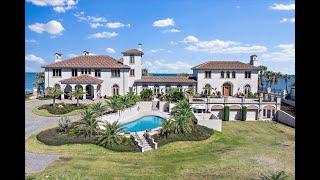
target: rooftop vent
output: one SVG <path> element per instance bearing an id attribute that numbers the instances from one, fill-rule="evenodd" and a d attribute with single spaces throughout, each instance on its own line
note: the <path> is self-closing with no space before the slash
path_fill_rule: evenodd
<path id="1" fill-rule="evenodd" d="M 55 53 L 55 62 L 59 62 L 62 61 L 61 56 L 63 55 L 60 53 Z"/>

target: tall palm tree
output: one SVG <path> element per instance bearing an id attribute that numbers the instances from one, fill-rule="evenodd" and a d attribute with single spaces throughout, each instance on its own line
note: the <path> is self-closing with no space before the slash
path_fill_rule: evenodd
<path id="1" fill-rule="evenodd" d="M 121 142 L 121 138 L 118 134 L 122 129 L 118 123 L 118 121 L 114 121 L 116 122 L 110 123 L 106 122 L 103 126 L 104 128 L 105 129 L 101 130 L 98 136 L 98 144 L 103 146 L 105 147 L 109 146 L 113 146 L 114 144 L 118 144 Z"/>
<path id="2" fill-rule="evenodd" d="M 259 88 L 262 93 L 263 89 L 264 84 L 263 83 L 264 79 L 263 81 L 266 71 L 267 73 L 267 67 L 265 66 L 261 66 L 263 65 L 259 66 L 260 70 L 259 82 L 260 88 Z"/>
<path id="3" fill-rule="evenodd" d="M 288 92 L 288 85 L 287 84 L 289 79 L 291 79 L 291 76 L 287 75 L 289 74 L 285 74 L 281 77 L 285 80 L 286 88 L 286 92 Z"/>
<path id="4" fill-rule="evenodd" d="M 132 92 L 130 92 L 126 95 L 131 103 L 130 105 L 134 105 L 135 103 L 139 101 L 139 96 L 138 96 L 134 93 Z"/>
<path id="5" fill-rule="evenodd" d="M 108 98 L 106 102 L 107 102 L 107 106 L 111 109 L 112 109 L 113 112 L 119 112 L 119 116 L 120 116 L 120 112 L 119 110 L 121 109 L 119 100 L 117 96 L 113 96 Z"/>
<path id="6" fill-rule="evenodd" d="M 99 102 L 91 104 L 90 109 L 94 112 L 97 117 L 101 117 L 107 110 L 107 106 L 106 105 L 101 103 L 102 102 Z"/>
<path id="7" fill-rule="evenodd" d="M 53 106 L 55 106 L 55 99 L 61 95 L 62 94 L 63 94 L 62 90 L 58 87 L 47 87 L 46 90 L 48 95 L 52 97 L 53 99 Z"/>
<path id="8" fill-rule="evenodd" d="M 193 129 L 193 124 L 190 118 L 186 115 L 180 115 L 176 117 L 175 118 L 175 122 L 173 123 L 177 124 L 175 126 L 175 132 L 178 134 L 185 134 L 190 133 Z"/>
<path id="9" fill-rule="evenodd" d="M 84 94 L 86 94 L 85 90 L 84 92 L 83 89 L 76 87 L 78 88 L 74 88 L 76 89 L 72 91 L 68 94 L 71 96 L 74 96 L 77 100 L 77 106 L 79 106 L 79 99 L 81 96 L 82 98 Z"/>
<path id="10" fill-rule="evenodd" d="M 37 88 L 37 95 L 41 92 L 45 91 L 44 90 L 45 82 L 45 76 L 44 72 L 38 72 L 37 74 L 36 72 L 36 76 L 35 79 L 33 83 Z"/>
<path id="11" fill-rule="evenodd" d="M 175 118 L 176 117 L 180 115 L 186 115 L 186 116 L 191 118 L 192 116 L 192 110 L 188 101 L 189 100 L 184 99 L 182 100 L 177 102 L 176 106 L 175 107 L 174 106 L 172 110 L 172 114 Z"/>

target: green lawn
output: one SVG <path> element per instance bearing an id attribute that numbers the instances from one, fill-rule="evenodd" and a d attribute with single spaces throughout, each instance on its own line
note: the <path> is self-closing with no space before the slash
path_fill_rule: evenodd
<path id="1" fill-rule="evenodd" d="M 139 179 L 146 179 L 151 177 L 157 179 L 170 179 L 174 178 L 183 179 L 257 179 L 262 173 L 273 172 L 284 170 L 290 179 L 294 179 L 295 154 L 295 136 L 294 129 L 274 122 L 261 122 L 223 122 L 222 133 L 215 132 L 209 139 L 202 141 L 187 141 L 170 143 L 161 147 L 156 150 L 143 153 L 126 153 L 114 152 L 95 145 L 74 145 L 48 146 L 36 140 L 35 135 L 31 136 L 26 142 L 26 149 L 27 151 L 62 155 L 61 159 L 55 162 L 44 171 L 38 174 L 28 175 L 40 179 L 44 179 L 47 175 L 50 179 L 76 177 L 80 179 L 86 178 L 93 179 L 102 179 L 109 178 L 126 179 L 130 178 Z"/>
<path id="2" fill-rule="evenodd" d="M 52 117 L 68 116 L 72 116 L 80 114 L 82 110 L 81 109 L 75 110 L 65 114 L 58 115 L 52 114 L 49 112 L 47 111 L 49 110 L 43 109 L 39 110 L 38 107 L 36 107 L 32 109 L 32 112 L 37 115 L 41 116 Z"/>

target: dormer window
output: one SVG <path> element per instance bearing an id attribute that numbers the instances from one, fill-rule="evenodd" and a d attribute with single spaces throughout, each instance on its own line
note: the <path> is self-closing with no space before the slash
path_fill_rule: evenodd
<path id="1" fill-rule="evenodd" d="M 135 62 L 134 56 L 132 55 L 130 55 L 130 64 L 134 64 Z"/>
<path id="2" fill-rule="evenodd" d="M 224 78 L 224 71 L 221 71 L 221 78 Z"/>

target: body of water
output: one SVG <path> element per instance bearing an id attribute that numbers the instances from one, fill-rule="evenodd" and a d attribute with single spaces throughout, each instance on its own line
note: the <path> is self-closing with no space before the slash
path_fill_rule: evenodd
<path id="1" fill-rule="evenodd" d="M 25 91 L 32 91 L 33 87 L 33 81 L 35 80 L 36 74 L 37 73 L 31 72 L 26 72 L 25 75 Z M 278 84 L 274 84 L 273 83 L 272 88 L 274 92 L 279 92 L 286 87 L 285 80 L 280 78 Z M 179 74 L 175 74 L 157 73 L 150 73 L 150 75 L 155 76 L 164 76 L 168 77 L 172 76 L 176 76 Z M 290 91 L 290 85 L 295 82 L 295 76 L 293 75 L 292 74 L 291 79 L 288 80 L 288 91 Z M 265 82 L 264 84 L 264 88 L 266 86 Z"/>

